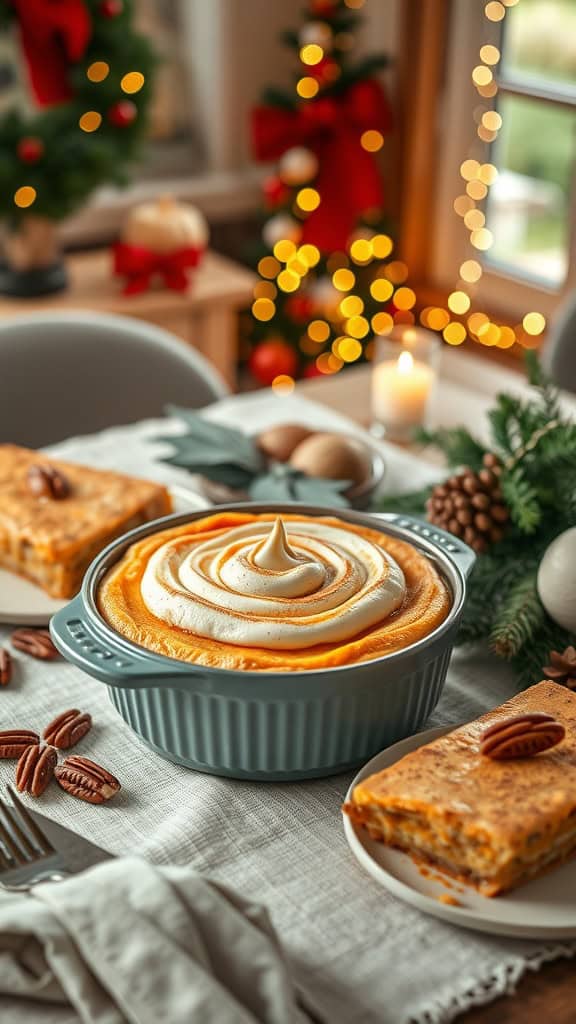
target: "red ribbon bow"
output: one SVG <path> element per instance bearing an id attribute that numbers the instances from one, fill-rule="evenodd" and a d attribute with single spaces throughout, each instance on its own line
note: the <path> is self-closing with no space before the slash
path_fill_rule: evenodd
<path id="1" fill-rule="evenodd" d="M 374 78 L 353 84 L 345 93 L 305 102 L 292 111 L 270 106 L 256 107 L 252 114 L 252 141 L 256 158 L 263 161 L 277 160 L 286 150 L 295 146 L 305 146 L 316 154 L 319 164 L 316 187 L 322 199 L 319 207 L 307 217 L 303 225 L 303 240 L 313 243 L 324 252 L 344 249 L 360 217 L 369 210 L 381 209 L 383 202 L 382 182 L 376 160 L 361 145 L 361 136 L 367 129 L 375 129 L 384 134 L 391 128 L 391 111 L 382 87 Z"/>
<path id="2" fill-rule="evenodd" d="M 12 0 L 19 25 L 23 51 L 27 66 L 33 93 L 40 106 L 52 106 L 70 99 L 72 92 L 68 80 L 68 68 L 70 63 L 78 62 L 84 55 L 91 36 L 91 21 L 90 14 L 83 0 Z"/>
<path id="3" fill-rule="evenodd" d="M 113 248 L 114 262 L 114 274 L 129 278 L 123 290 L 126 295 L 139 293 L 147 290 L 150 286 L 152 275 L 157 274 L 161 276 L 166 287 L 178 291 L 185 291 L 188 285 L 187 269 L 198 265 L 203 249 L 195 247 L 187 247 L 168 254 L 156 253 L 142 247 L 117 242 Z"/>

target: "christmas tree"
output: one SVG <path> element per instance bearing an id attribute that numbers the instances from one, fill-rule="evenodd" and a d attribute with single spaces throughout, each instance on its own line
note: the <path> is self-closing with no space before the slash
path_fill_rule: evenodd
<path id="1" fill-rule="evenodd" d="M 54 4 L 39 3 L 32 0 L 0 0 L 0 27 L 14 29 L 20 45 L 31 97 L 22 110 L 17 105 L 0 119 L 0 216 L 13 227 L 30 214 L 55 220 L 63 217 L 80 205 L 94 188 L 105 182 L 124 183 L 126 164 L 134 158 L 145 129 L 154 58 L 147 40 L 133 30 L 132 0 L 63 0 Z"/>
<path id="2" fill-rule="evenodd" d="M 391 125 L 390 109 L 376 72 L 386 66 L 386 56 L 376 55 L 354 62 L 351 55 L 363 0 L 309 0 L 300 29 L 284 33 L 283 40 L 295 53 L 294 89 L 288 92 L 269 88 L 253 113 L 252 136 L 255 155 L 261 161 L 278 161 L 277 171 L 265 180 L 262 237 L 253 254 L 261 279 L 255 287 L 249 368 L 261 384 L 289 385 L 295 376 L 337 372 L 344 366 L 370 357 L 375 335 L 388 333 L 396 323 L 413 323 L 414 292 L 403 286 L 408 268 L 391 257 L 393 245 L 384 220 L 382 183 L 376 156 Z"/>

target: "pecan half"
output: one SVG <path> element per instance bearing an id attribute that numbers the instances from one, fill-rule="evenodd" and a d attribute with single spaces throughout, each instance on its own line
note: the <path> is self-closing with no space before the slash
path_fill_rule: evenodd
<path id="1" fill-rule="evenodd" d="M 39 796 L 44 792 L 53 776 L 57 761 L 57 751 L 51 746 L 34 745 L 27 748 L 21 755 L 18 761 L 15 780 L 17 789 L 21 792 L 26 792 L 35 797 Z"/>
<path id="2" fill-rule="evenodd" d="M 81 712 L 74 708 L 63 712 L 54 719 L 44 730 L 43 736 L 47 743 L 59 749 L 68 749 L 75 745 L 91 729 L 92 721 L 90 714 Z"/>
<path id="3" fill-rule="evenodd" d="M 22 753 L 29 747 L 40 743 L 40 738 L 38 734 L 30 730 L 22 730 L 15 729 L 0 731 L 0 759 L 19 758 Z"/>
<path id="4" fill-rule="evenodd" d="M 565 738 L 565 727 L 550 715 L 543 712 L 533 712 L 500 719 L 484 730 L 480 738 L 480 753 L 492 759 L 502 760 L 531 757 L 558 744 Z"/>
<path id="5" fill-rule="evenodd" d="M 100 804 L 112 798 L 121 788 L 119 781 L 109 772 L 89 759 L 74 755 L 65 759 L 64 763 L 55 769 L 55 775 L 60 786 L 72 795 L 85 801 L 96 804 Z"/>
<path id="6" fill-rule="evenodd" d="M 5 649 L 0 647 L 0 685 L 4 686 L 9 684 L 12 676 L 12 661 L 10 653 Z"/>
<path id="7" fill-rule="evenodd" d="M 49 660 L 58 657 L 59 652 L 52 642 L 49 631 L 45 629 L 22 628 L 15 631 L 11 636 L 11 643 L 17 649 L 33 657 L 44 660 Z"/>
<path id="8" fill-rule="evenodd" d="M 34 496 L 48 498 L 54 500 L 62 500 L 70 494 L 70 485 L 66 476 L 50 464 L 35 464 L 30 465 L 27 474 L 27 487 Z"/>

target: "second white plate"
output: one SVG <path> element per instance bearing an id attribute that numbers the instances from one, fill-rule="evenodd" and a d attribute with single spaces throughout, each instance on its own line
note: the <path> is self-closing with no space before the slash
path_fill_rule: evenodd
<path id="1" fill-rule="evenodd" d="M 0 623 L 19 626 L 46 626 L 53 614 L 68 603 L 67 600 L 58 600 L 49 596 L 42 589 L 25 579 L 11 572 L 0 569 Z M 173 501 L 174 512 L 186 512 L 210 507 L 208 501 L 196 493 L 178 485 L 169 488 Z"/>
<path id="2" fill-rule="evenodd" d="M 576 860 L 572 860 L 537 879 L 505 895 L 487 899 L 472 889 L 446 878 L 433 868 L 424 874 L 406 854 L 370 839 L 367 832 L 344 815 L 344 828 L 347 840 L 355 857 L 374 879 L 397 897 L 424 912 L 459 926 L 483 932 L 527 939 L 555 939 L 576 938 Z M 412 751 L 449 731 L 449 729 L 432 729 L 404 740 L 377 755 L 363 767 L 353 781 L 347 795 L 350 800 L 353 788 L 363 779 L 388 767 Z M 449 905 L 438 898 L 447 896 L 458 900 L 458 906 Z"/>

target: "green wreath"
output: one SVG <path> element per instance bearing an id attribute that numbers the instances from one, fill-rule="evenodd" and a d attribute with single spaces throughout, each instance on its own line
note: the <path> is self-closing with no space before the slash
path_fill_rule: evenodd
<path id="1" fill-rule="evenodd" d="M 126 167 L 134 159 L 145 132 L 155 58 L 148 40 L 133 30 L 133 0 L 42 0 L 0 0 L 0 30 L 10 26 L 20 42 L 37 109 L 32 115 L 14 107 L 0 119 L 0 217 L 16 227 L 21 217 L 32 214 L 58 220 L 80 206 L 95 188 L 104 182 L 126 184 Z"/>

